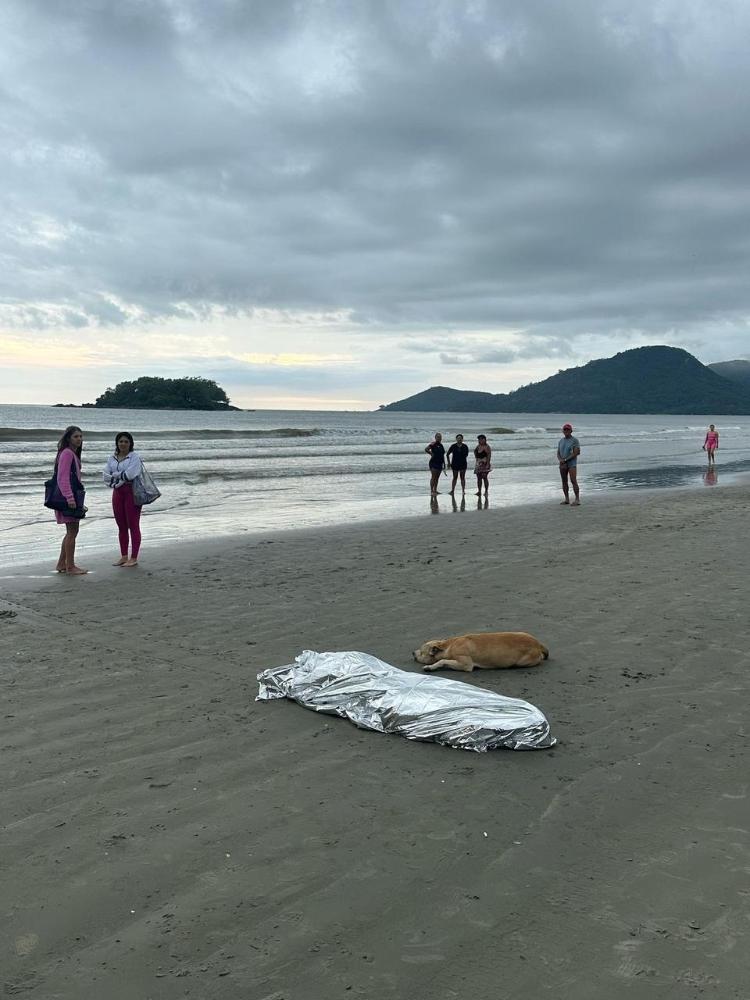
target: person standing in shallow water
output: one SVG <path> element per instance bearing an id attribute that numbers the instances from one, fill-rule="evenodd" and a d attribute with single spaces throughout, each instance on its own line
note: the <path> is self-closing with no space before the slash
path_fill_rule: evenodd
<path id="1" fill-rule="evenodd" d="M 481 497 L 482 489 L 484 485 L 484 495 L 486 501 L 488 496 L 488 477 L 491 470 L 491 448 L 484 433 L 477 436 L 478 443 L 474 450 L 475 462 L 475 474 L 477 478 L 477 489 L 476 496 Z"/>
<path id="2" fill-rule="evenodd" d="M 463 434 L 457 434 L 454 442 L 449 448 L 447 454 L 448 467 L 452 470 L 452 483 L 450 495 L 454 495 L 458 479 L 460 475 L 462 495 L 465 491 L 465 480 L 469 450 L 467 445 L 464 442 Z"/>
<path id="3" fill-rule="evenodd" d="M 563 436 L 558 443 L 557 454 L 564 498 L 560 505 L 567 505 L 576 506 L 580 505 L 580 493 L 577 481 L 577 458 L 580 453 L 580 444 L 578 440 L 572 433 L 573 429 L 571 424 L 565 423 L 562 428 Z M 569 494 L 569 481 L 573 488 L 574 498 L 571 504 Z"/>
<path id="4" fill-rule="evenodd" d="M 103 475 L 104 482 L 112 489 L 112 504 L 114 516 L 118 529 L 119 542 L 121 557 L 114 565 L 131 568 L 137 565 L 141 541 L 140 523 L 141 507 L 135 503 L 132 482 L 142 471 L 142 460 L 134 448 L 134 441 L 130 432 L 120 432 L 115 437 L 115 452 L 108 460 Z M 130 542 L 130 556 L 127 554 Z"/>
<path id="5" fill-rule="evenodd" d="M 441 473 L 445 468 L 445 449 L 442 443 L 442 433 L 436 432 L 433 440 L 425 447 L 425 452 L 430 455 L 429 466 L 431 479 L 430 484 L 431 495 L 434 496 L 438 494 L 437 487 Z"/>
<path id="6" fill-rule="evenodd" d="M 708 460 L 708 467 L 715 465 L 715 453 L 719 446 L 719 433 L 715 428 L 715 424 L 710 424 L 704 440 L 703 450 L 707 452 Z"/>
<path id="7" fill-rule="evenodd" d="M 66 428 L 57 446 L 56 471 L 57 483 L 71 510 L 84 509 L 85 491 L 80 481 L 83 434 L 79 427 L 73 425 Z M 56 569 L 58 573 L 70 575 L 84 575 L 89 571 L 75 565 L 75 548 L 80 525 L 80 517 L 71 516 L 60 510 L 55 510 L 55 518 L 58 524 L 65 525 L 66 533 L 62 543 Z"/>

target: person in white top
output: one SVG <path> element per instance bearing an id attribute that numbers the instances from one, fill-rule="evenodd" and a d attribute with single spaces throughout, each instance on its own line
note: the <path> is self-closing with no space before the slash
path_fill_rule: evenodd
<path id="1" fill-rule="evenodd" d="M 129 568 L 137 566 L 141 540 L 140 523 L 141 508 L 134 501 L 132 482 L 142 471 L 142 460 L 134 448 L 134 441 L 130 432 L 119 432 L 115 437 L 115 453 L 108 458 L 103 475 L 104 481 L 112 490 L 112 502 L 114 517 L 118 528 L 121 557 L 114 565 Z M 127 554 L 130 543 L 130 555 Z"/>

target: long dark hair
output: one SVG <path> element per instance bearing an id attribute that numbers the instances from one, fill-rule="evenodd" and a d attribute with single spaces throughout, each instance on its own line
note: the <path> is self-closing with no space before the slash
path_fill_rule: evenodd
<path id="1" fill-rule="evenodd" d="M 118 432 L 115 436 L 115 449 L 114 454 L 117 455 L 119 450 L 118 446 L 118 442 L 119 438 L 123 437 L 128 439 L 129 443 L 129 450 L 128 454 L 134 450 L 134 440 L 132 435 L 128 432 Z"/>
<path id="2" fill-rule="evenodd" d="M 58 455 L 66 448 L 70 447 L 70 439 L 72 435 L 77 432 L 83 433 L 80 427 L 74 425 L 70 425 L 65 430 L 57 445 L 57 449 Z M 82 451 L 82 443 L 77 449 L 73 449 L 80 459 Z"/>

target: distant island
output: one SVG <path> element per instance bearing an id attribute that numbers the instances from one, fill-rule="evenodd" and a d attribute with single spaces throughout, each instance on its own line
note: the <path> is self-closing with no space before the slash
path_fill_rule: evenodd
<path id="1" fill-rule="evenodd" d="M 82 404 L 82 407 L 137 409 L 169 409 L 213 411 L 223 410 L 238 411 L 238 407 L 231 405 L 225 391 L 215 381 L 197 377 L 174 379 L 144 376 L 132 381 L 121 382 L 113 388 L 109 388 L 92 403 Z M 72 405 L 59 403 L 54 405 L 60 407 Z"/>
<path id="2" fill-rule="evenodd" d="M 664 346 L 653 346 L 624 351 L 610 358 L 596 360 L 582 366 L 561 371 L 556 375 L 505 394 L 497 394 L 436 386 L 402 400 L 379 407 L 380 411 L 426 412 L 537 412 L 652 414 L 704 414 L 709 415 L 750 414 L 750 361 L 735 361 L 706 366 L 685 350 Z"/>

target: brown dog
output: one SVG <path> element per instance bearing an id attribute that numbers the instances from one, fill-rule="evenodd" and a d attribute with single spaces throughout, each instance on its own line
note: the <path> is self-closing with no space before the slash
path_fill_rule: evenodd
<path id="1" fill-rule="evenodd" d="M 470 672 L 476 667 L 485 669 L 521 666 L 536 666 L 549 657 L 549 649 L 527 632 L 492 632 L 488 633 L 473 633 L 451 638 L 428 641 L 413 653 L 414 657 L 428 671 L 447 668 Z"/>

